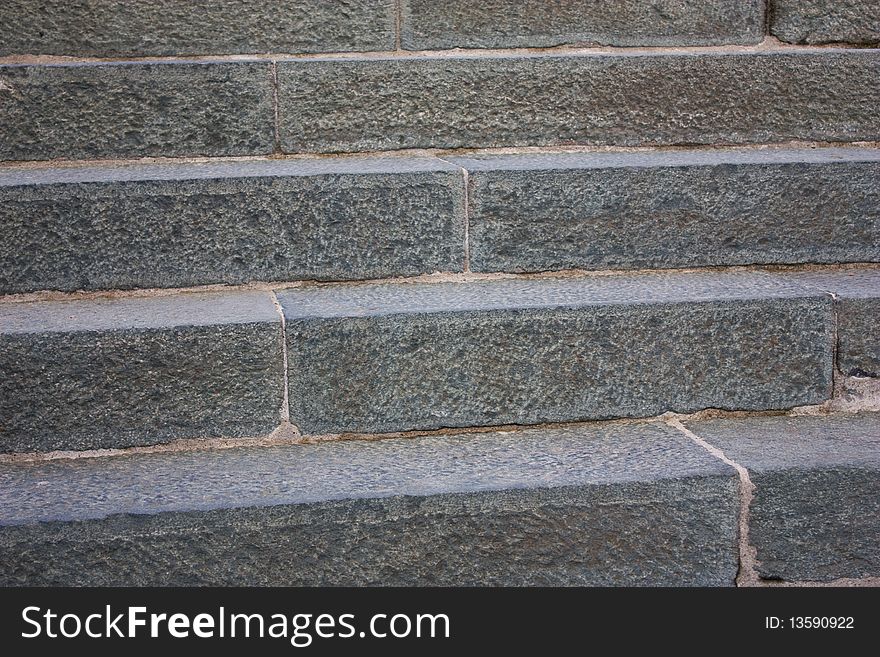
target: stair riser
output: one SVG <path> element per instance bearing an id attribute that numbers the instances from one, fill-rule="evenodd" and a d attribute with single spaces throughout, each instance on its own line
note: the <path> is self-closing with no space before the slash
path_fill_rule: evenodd
<path id="1" fill-rule="evenodd" d="M 462 174 L 453 167 L 430 159 L 424 171 L 404 169 L 398 173 L 305 175 L 230 176 L 207 179 L 132 180 L 74 183 L 0 186 L 0 225 L 10 238 L 0 248 L 0 292 L 9 293 L 49 289 L 62 290 L 167 287 L 305 279 L 334 280 L 411 276 L 439 271 L 461 271 L 464 263 L 464 194 Z M 278 169 L 273 163 L 256 163 L 255 171 Z M 200 165 L 184 165 L 184 172 L 199 174 Z M 295 170 L 302 167 L 292 164 L 280 167 Z M 96 176 L 117 174 L 111 169 Z"/>
<path id="2" fill-rule="evenodd" d="M 709 407 L 748 410 L 778 409 L 821 402 L 831 395 L 832 300 L 823 297 L 809 299 L 669 305 L 588 307 L 583 309 L 527 310 L 287 322 L 291 418 L 305 433 L 382 432 L 485 425 L 528 424 L 622 417 L 650 417 L 667 411 L 690 412 Z"/>
<path id="3" fill-rule="evenodd" d="M 779 143 L 794 140 L 842 142 L 880 140 L 880 88 L 877 84 L 880 52 L 865 50 L 812 50 L 794 52 L 546 55 L 526 56 L 295 59 L 278 61 L 277 107 L 271 65 L 266 61 L 129 63 L 0 66 L 0 122 L 7 128 L 0 150 L 2 160 L 97 159 L 154 156 L 218 156 L 265 155 L 275 150 L 275 112 L 277 108 L 281 150 L 288 153 L 326 153 L 419 148 L 461 148 L 578 145 L 624 146 Z"/>

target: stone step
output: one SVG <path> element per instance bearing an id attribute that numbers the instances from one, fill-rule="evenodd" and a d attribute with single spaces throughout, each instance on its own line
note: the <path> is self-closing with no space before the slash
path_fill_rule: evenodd
<path id="1" fill-rule="evenodd" d="M 173 55 L 218 55 L 222 54 L 299 53 L 393 50 L 395 42 L 395 0 L 258 0 L 215 0 L 205 3 L 194 3 L 188 0 L 152 0 L 121 3 L 117 0 L 90 0 L 86 3 L 72 3 L 66 0 L 49 0 L 40 2 L 4 2 L 0 7 L 0 55 L 46 55 L 110 57 Z"/>
<path id="2" fill-rule="evenodd" d="M 827 581 L 843 578 L 880 577 L 880 414 L 865 413 L 853 416 L 781 418 L 777 417 L 687 423 L 688 428 L 748 470 L 755 490 L 750 509 L 750 542 L 757 550 L 758 574 L 766 579 L 796 581 Z"/>
<path id="3" fill-rule="evenodd" d="M 719 52 L 652 51 L 506 54 L 389 58 L 362 57 L 280 61 L 278 65 L 281 141 L 284 152 L 349 152 L 414 148 L 478 148 L 532 146 L 603 145 L 627 146 L 756 144 L 800 140 L 838 142 L 880 140 L 880 50 L 808 48 L 792 49 Z"/>
<path id="4" fill-rule="evenodd" d="M 430 0 L 401 0 L 401 44 L 404 48 L 418 50 L 441 48 L 498 48 L 543 47 L 578 44 L 625 46 L 663 46 L 737 44 L 755 44 L 763 39 L 765 4 L 763 0 L 705 0 L 699 3 L 664 2 L 660 4 L 644 0 L 621 0 L 611 3 L 584 0 L 550 3 L 543 0 L 485 0 L 479 3 L 468 0 L 446 0 L 441 3 Z"/>
<path id="5" fill-rule="evenodd" d="M 498 280 L 462 283 L 370 284 L 294 288 L 277 293 L 286 318 L 291 421 L 307 434 L 396 431 L 654 416 L 671 410 L 686 413 L 712 407 L 733 410 L 771 410 L 823 402 L 831 393 L 835 322 L 831 296 L 817 287 L 803 286 L 795 276 L 787 278 L 759 272 L 734 271 Z M 872 278 L 875 296 L 879 294 L 876 275 Z"/>
<path id="6" fill-rule="evenodd" d="M 880 149 L 780 149 L 529 155 L 505 155 L 447 158 L 469 172 L 469 237 L 471 270 L 487 272 L 529 272 L 568 269 L 666 268 L 731 265 L 866 262 L 880 262 Z"/>
<path id="7" fill-rule="evenodd" d="M 470 269 L 482 272 L 528 272 L 567 269 L 621 269 L 763 264 L 812 264 L 880 261 L 880 190 L 880 148 L 775 148 L 745 151 L 738 149 L 453 157 L 347 157 L 238 162 L 17 167 L 0 168 L 0 224 L 9 238 L 0 244 L 0 293 L 172 287 L 258 281 L 353 280 L 463 271 L 466 256 L 465 219 L 467 215 Z M 461 169 L 468 171 L 469 189 L 466 197 Z"/>
<path id="8" fill-rule="evenodd" d="M 0 168 L 0 224 L 8 238 L 0 246 L 0 294 L 40 290 L 119 289 L 142 287 L 184 287 L 208 284 L 307 279 L 332 280 L 411 276 L 438 271 L 461 272 L 464 264 L 464 182 L 459 168 L 436 158 L 339 158 L 302 160 L 163 164 L 95 165 L 82 167 Z"/>
<path id="9" fill-rule="evenodd" d="M 834 363 L 848 376 L 874 375 L 878 369 L 880 270 L 863 268 L 830 273 L 698 272 L 523 278 L 458 282 L 310 285 L 277 292 L 285 316 L 290 419 L 304 434 L 368 433 L 653 416 L 669 411 L 690 412 L 706 409 L 771 410 L 821 403 L 831 396 Z M 0 303 L 0 452 L 117 448 L 162 443 L 175 439 L 256 436 L 275 430 L 283 420 L 284 362 L 281 318 L 271 292 L 174 292 L 159 296 Z"/>
<path id="10" fill-rule="evenodd" d="M 880 140 L 880 50 L 793 47 L 777 50 L 687 52 L 643 50 L 609 53 L 586 50 L 569 53 L 506 53 L 281 58 L 275 63 L 262 59 L 180 61 L 176 60 L 0 65 L 0 160 L 103 159 L 163 156 L 242 156 L 275 153 L 325 153 L 397 150 L 411 148 L 470 148 L 587 145 L 625 146 L 759 144 L 797 140 L 839 142 Z"/>
<path id="11" fill-rule="evenodd" d="M 5 585 L 639 585 L 732 585 L 737 571 L 737 480 L 735 471 L 672 428 L 656 424 L 632 424 L 279 447 L 126 456 L 0 465 L 0 584 Z"/>
<path id="12" fill-rule="evenodd" d="M 100 449 L 154 444 L 185 437 L 251 436 L 270 432 L 279 425 L 283 395 L 283 347 L 281 319 L 269 292 L 222 292 L 139 298 L 0 304 L 0 452 Z"/>

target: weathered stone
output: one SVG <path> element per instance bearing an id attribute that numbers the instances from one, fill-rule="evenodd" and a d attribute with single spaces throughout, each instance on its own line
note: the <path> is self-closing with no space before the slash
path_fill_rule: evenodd
<path id="1" fill-rule="evenodd" d="M 880 413 L 850 416 L 782 418 L 757 418 L 689 423 L 689 428 L 710 443 L 722 449 L 727 456 L 746 467 L 756 488 L 751 507 L 750 538 L 757 551 L 759 574 L 765 578 L 795 581 L 825 581 L 850 577 L 880 576 Z"/>
<path id="2" fill-rule="evenodd" d="M 612 145 L 741 144 L 795 140 L 852 141 L 880 139 L 880 52 L 865 50 L 800 50 L 793 52 L 713 53 L 604 53 L 455 56 L 381 59 L 359 57 L 279 62 L 280 125 L 283 148 L 289 152 L 341 152 L 411 148 L 498 147 L 582 144 Z"/>
<path id="3" fill-rule="evenodd" d="M 163 585 L 223 584 L 276 585 L 539 585 L 731 585 L 736 574 L 737 486 L 734 471 L 673 430 L 660 424 L 581 427 L 501 433 L 134 456 L 0 466 L 0 582 L 4 585 L 38 584 Z"/>
<path id="4" fill-rule="evenodd" d="M 880 149 L 781 149 L 753 151 L 723 150 L 664 153 L 610 153 L 466 157 L 449 159 L 469 171 L 470 267 L 476 271 L 528 272 L 576 268 L 601 269 L 880 261 Z"/>
<path id="5" fill-rule="evenodd" d="M 67 0 L 5 0 L 0 6 L 0 55 L 29 54 L 96 56 L 102 57 L 193 54 L 197 55 L 393 50 L 395 38 L 394 0 L 214 0 L 196 3 L 188 0 L 93 0 L 78 3 Z"/>
<path id="6" fill-rule="evenodd" d="M 834 295 L 837 315 L 837 335 L 838 339 L 837 366 L 845 375 L 880 377 L 880 268 L 842 270 L 835 272 L 805 272 L 796 276 L 806 284 Z M 880 222 L 875 221 L 875 236 Z"/>
<path id="7" fill-rule="evenodd" d="M 402 0 L 401 38 L 403 47 L 415 50 L 445 48 L 547 47 L 568 44 L 601 44 L 619 46 L 648 46 L 750 44 L 761 42 L 764 31 L 764 0 L 619 0 L 612 2 L 597 0 L 566 0 L 558 3 L 541 0 L 443 0 Z"/>
<path id="8" fill-rule="evenodd" d="M 167 62 L 0 66 L 0 160 L 84 159 L 153 156 L 223 156 L 269 154 L 274 149 L 274 114 L 270 64 L 266 62 Z"/>
<path id="9" fill-rule="evenodd" d="M 630 275 L 538 280 L 507 280 L 466 283 L 360 285 L 292 289 L 278 293 L 286 317 L 291 418 L 305 433 L 374 432 L 651 416 L 670 411 L 690 412 L 710 407 L 757 410 L 774 409 L 821 402 L 829 397 L 832 371 L 832 304 L 830 296 L 762 274 L 736 273 Z"/>
<path id="10" fill-rule="evenodd" d="M 282 338 L 280 319 L 269 293 L 231 292 L 188 294 L 160 297 L 0 304 L 0 451 L 9 452 L 111 448 L 161 443 L 177 438 L 258 435 L 273 430 L 279 423 L 283 391 Z"/>
<path id="11" fill-rule="evenodd" d="M 0 169 L 0 226 L 8 239 L 0 244 L 0 292 L 177 286 L 303 279 L 360 279 L 462 270 L 464 255 L 464 222 L 463 179 L 456 167 L 433 158 L 358 158 L 350 160 L 280 161 L 85 167 L 74 169 Z"/>
<path id="12" fill-rule="evenodd" d="M 839 42 L 866 45 L 880 44 L 880 2 L 876 0 L 773 0 L 770 30 L 773 35 L 784 41 L 795 43 L 820 44 Z"/>

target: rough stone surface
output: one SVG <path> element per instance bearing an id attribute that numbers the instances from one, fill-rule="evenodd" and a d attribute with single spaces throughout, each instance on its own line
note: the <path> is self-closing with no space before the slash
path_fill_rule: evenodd
<path id="1" fill-rule="evenodd" d="M 464 256 L 464 224 L 463 177 L 456 167 L 433 158 L 354 158 L 350 161 L 333 160 L 203 164 L 110 166 L 69 169 L 0 169 L 0 226 L 8 239 L 0 245 L 0 292 L 147 287 L 181 287 L 204 284 L 305 279 L 353 279 L 416 275 L 438 271 L 462 271 Z"/>
<path id="2" fill-rule="evenodd" d="M 0 584 L 218 584 L 333 585 L 526 584 L 731 585 L 736 574 L 737 488 L 734 471 L 673 430 L 661 425 L 609 425 L 487 434 L 122 457 L 0 466 Z"/>
<path id="3" fill-rule="evenodd" d="M 407 49 L 545 47 L 569 44 L 601 44 L 619 46 L 647 46 L 749 44 L 761 42 L 764 30 L 764 0 L 627 0 L 611 2 L 600 0 L 566 0 L 554 2 L 543 0 L 444 0 L 402 0 L 401 44 Z"/>
<path id="4" fill-rule="evenodd" d="M 227 62 L 164 62 L 158 63 L 124 63 L 0 66 L 0 160 L 90 159 L 153 156 L 223 156 L 269 154 L 274 149 L 274 115 L 270 63 L 253 61 Z"/>
<path id="5" fill-rule="evenodd" d="M 846 375 L 880 377 L 880 269 L 867 268 L 828 272 L 811 272 L 798 275 L 799 279 L 806 284 L 833 294 L 837 311 L 838 357 L 837 367 Z"/>
<path id="6" fill-rule="evenodd" d="M 83 3 L 65 0 L 5 0 L 0 7 L 0 55 L 38 54 L 112 57 L 117 56 L 241 54 L 392 50 L 395 39 L 394 1 L 390 0 L 216 0 L 196 3 L 188 0 L 92 0 Z"/>
<path id="7" fill-rule="evenodd" d="M 866 45 L 880 44 L 880 0 L 773 0 L 770 29 L 771 34 L 784 41 L 795 43 L 820 44 L 839 42 Z"/>
<path id="8" fill-rule="evenodd" d="M 778 150 L 616 154 L 609 153 L 521 156 L 491 156 L 449 159 L 469 170 L 470 267 L 476 271 L 523 272 L 577 268 L 596 269 L 804 263 L 880 262 L 880 149 L 782 149 Z"/>
<path id="9" fill-rule="evenodd" d="M 743 144 L 794 140 L 849 141 L 880 140 L 880 52 L 865 50 L 800 50 L 792 52 L 654 54 L 646 51 L 610 55 L 606 53 L 459 56 L 391 59 L 356 58 L 279 62 L 282 148 L 289 152 L 341 152 L 427 147 L 501 147 L 580 144 L 597 145 Z"/>
<path id="10" fill-rule="evenodd" d="M 305 433 L 372 432 L 649 416 L 670 410 L 689 412 L 709 407 L 761 410 L 821 402 L 830 396 L 832 329 L 831 297 L 760 274 L 710 274 L 646 275 L 464 283 L 363 285 L 292 289 L 278 293 L 287 321 L 291 418 Z"/>
<path id="11" fill-rule="evenodd" d="M 848 416 L 783 418 L 757 418 L 688 424 L 693 432 L 724 451 L 726 455 L 747 468 L 756 489 L 751 508 L 750 539 L 756 547 L 760 575 L 766 578 L 794 581 L 824 581 L 880 575 L 880 413 Z"/>
<path id="12" fill-rule="evenodd" d="M 161 443 L 175 438 L 257 435 L 273 430 L 279 423 L 283 391 L 282 340 L 280 317 L 268 292 L 190 293 L 164 297 L 0 304 L 0 451 L 9 452 L 110 448 Z"/>

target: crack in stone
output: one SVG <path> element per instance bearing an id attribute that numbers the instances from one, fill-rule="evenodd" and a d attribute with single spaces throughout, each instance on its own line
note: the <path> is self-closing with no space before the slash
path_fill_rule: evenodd
<path id="1" fill-rule="evenodd" d="M 729 458 L 722 450 L 712 445 L 685 427 L 678 417 L 674 417 L 666 419 L 666 424 L 680 431 L 710 454 L 736 470 L 739 480 L 740 507 L 738 552 L 739 556 L 739 569 L 735 580 L 738 587 L 751 587 L 760 586 L 762 582 L 757 571 L 758 562 L 756 549 L 750 542 L 749 536 L 750 528 L 750 508 L 754 496 L 755 488 L 745 467 Z"/>

